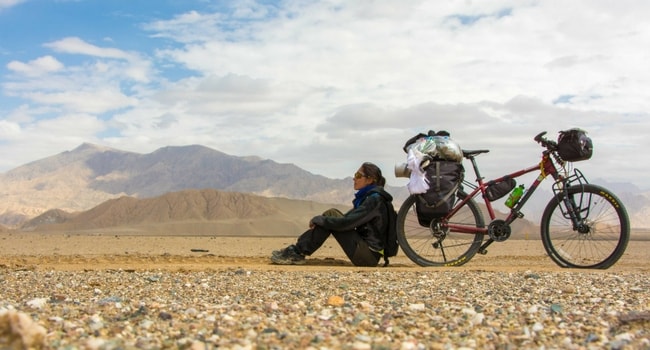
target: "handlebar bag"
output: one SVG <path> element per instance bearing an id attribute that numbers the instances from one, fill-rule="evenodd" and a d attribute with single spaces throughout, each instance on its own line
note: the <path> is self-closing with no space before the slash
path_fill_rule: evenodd
<path id="1" fill-rule="evenodd" d="M 586 134 L 586 132 L 580 129 L 575 128 L 570 130 L 560 131 L 558 138 L 558 154 L 564 161 L 573 162 L 590 159 L 593 152 L 593 146 L 592 141 Z"/>
<path id="2" fill-rule="evenodd" d="M 425 170 L 425 175 L 429 188 L 425 193 L 417 194 L 415 203 L 419 224 L 423 226 L 428 227 L 433 219 L 443 217 L 452 209 L 455 203 L 457 191 L 460 189 L 464 176 L 464 168 L 461 163 L 453 161 L 434 161 L 429 164 Z"/>

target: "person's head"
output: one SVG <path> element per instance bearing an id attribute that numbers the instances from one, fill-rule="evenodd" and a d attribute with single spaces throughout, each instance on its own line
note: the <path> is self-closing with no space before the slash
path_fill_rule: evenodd
<path id="1" fill-rule="evenodd" d="M 357 171 L 354 176 L 354 189 L 357 190 L 369 185 L 372 184 L 383 187 L 385 184 L 386 180 L 383 176 L 380 168 L 374 164 L 369 162 L 364 162 Z"/>

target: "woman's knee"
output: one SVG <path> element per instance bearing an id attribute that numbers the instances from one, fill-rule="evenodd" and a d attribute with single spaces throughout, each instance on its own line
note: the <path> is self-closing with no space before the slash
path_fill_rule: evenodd
<path id="1" fill-rule="evenodd" d="M 344 215 L 341 211 L 335 208 L 331 208 L 322 213 L 323 216 L 334 217 L 343 217 Z"/>

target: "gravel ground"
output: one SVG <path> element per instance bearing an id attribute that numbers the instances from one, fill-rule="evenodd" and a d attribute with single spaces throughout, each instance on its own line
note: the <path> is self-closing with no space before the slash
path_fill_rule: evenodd
<path id="1" fill-rule="evenodd" d="M 134 270 L 68 271 L 10 268 L 0 270 L 0 348 L 93 349 L 161 349 L 174 348 L 211 349 L 521 349 L 650 349 L 650 284 L 647 272 L 568 271 L 564 272 L 529 271 L 446 270 L 336 269 L 312 271 L 228 267 L 201 271 Z"/>
<path id="2" fill-rule="evenodd" d="M 392 259 L 390 268 L 360 268 L 351 266 L 335 242 L 328 242 L 302 266 L 270 265 L 269 252 L 292 242 L 294 238 L 220 237 L 18 234 L 0 234 L 0 349 L 296 349 L 650 349 L 650 240 L 632 241 L 620 262 L 605 271 L 561 269 L 547 257 L 539 240 L 509 241 L 491 246 L 488 254 L 477 256 L 461 268 L 421 268 L 402 255 Z"/>

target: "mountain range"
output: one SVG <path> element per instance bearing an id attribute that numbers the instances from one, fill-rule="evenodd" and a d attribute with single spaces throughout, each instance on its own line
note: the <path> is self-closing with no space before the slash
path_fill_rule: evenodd
<path id="1" fill-rule="evenodd" d="M 58 209 L 52 209 L 20 225 L 20 231 L 57 232 L 95 234 L 181 235 L 238 236 L 248 235 L 261 236 L 292 236 L 304 232 L 311 217 L 332 207 L 345 210 L 344 206 L 325 204 L 316 202 L 275 197 L 271 198 L 235 192 L 224 192 L 212 189 L 171 192 L 155 197 L 141 199 L 125 196 L 109 200 L 83 212 L 71 213 Z"/>
<path id="2" fill-rule="evenodd" d="M 136 226 L 155 231 L 165 228 L 179 234 L 189 230 L 179 222 L 189 223 L 192 232 L 220 231 L 234 234 L 236 226 L 248 225 L 247 234 L 266 234 L 264 228 L 274 227 L 276 232 L 304 228 L 306 222 L 311 216 L 331 206 L 349 208 L 353 192 L 351 178 L 331 179 L 311 173 L 292 164 L 283 164 L 257 157 L 241 157 L 233 156 L 199 145 L 163 147 L 147 155 L 84 143 L 77 148 L 23 165 L 0 175 L 0 227 L 38 230 L 54 225 L 63 230 L 90 230 L 99 228 Z M 641 191 L 633 185 L 609 183 L 598 182 L 616 193 L 627 206 L 633 228 L 650 228 L 650 193 Z M 408 195 L 406 187 L 386 187 L 394 197 L 396 208 Z M 539 202 L 532 202 L 526 207 L 532 212 L 541 212 L 549 197 L 539 196 Z M 526 217 L 534 222 L 539 218 L 533 214 Z M 213 226 L 218 220 L 220 227 Z"/>
<path id="3" fill-rule="evenodd" d="M 88 210 L 106 201 L 122 197 L 132 197 L 136 199 L 147 199 L 178 191 L 212 189 L 224 192 L 246 193 L 266 197 L 274 197 L 349 206 L 353 195 L 352 179 L 332 179 L 310 173 L 292 164 L 281 164 L 271 160 L 254 157 L 236 157 L 199 145 L 165 147 L 148 154 L 139 154 L 85 143 L 74 149 L 23 165 L 0 175 L 0 226 L 17 227 L 50 210 L 56 209 L 69 213 L 75 213 Z M 405 198 L 408 192 L 403 188 L 386 188 L 396 196 Z"/>

